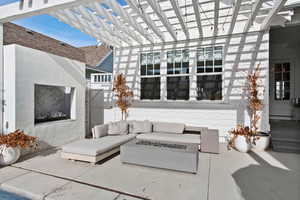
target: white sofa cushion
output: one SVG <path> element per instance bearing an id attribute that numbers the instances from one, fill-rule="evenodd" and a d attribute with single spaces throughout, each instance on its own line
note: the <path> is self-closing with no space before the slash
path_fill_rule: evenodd
<path id="1" fill-rule="evenodd" d="M 62 151 L 68 153 L 78 154 L 81 155 L 96 156 L 111 150 L 123 144 L 136 137 L 136 134 L 130 134 L 126 135 L 119 135 L 102 137 L 97 139 L 85 139 L 79 140 L 69 144 L 67 144 L 62 147 Z"/>
<path id="2" fill-rule="evenodd" d="M 132 121 L 129 126 L 130 133 L 138 134 L 143 133 L 147 133 L 152 132 L 152 123 L 150 121 L 146 120 L 144 121 Z"/>
<path id="3" fill-rule="evenodd" d="M 154 132 L 156 133 L 148 133 L 137 135 L 136 138 L 141 140 L 158 141 L 167 142 L 186 143 L 199 144 L 200 146 L 200 135 L 194 134 L 176 134 L 164 133 L 160 133 Z"/>
<path id="4" fill-rule="evenodd" d="M 102 124 L 104 125 L 100 125 L 96 126 L 92 129 L 93 137 L 94 139 L 106 136 L 108 135 L 108 124 Z"/>
<path id="5" fill-rule="evenodd" d="M 108 135 L 121 135 L 128 134 L 128 123 L 125 121 L 120 121 L 116 122 L 110 122 L 108 125 Z"/>
<path id="6" fill-rule="evenodd" d="M 176 123 L 160 122 L 153 122 L 153 132 L 158 132 L 171 133 L 182 134 L 184 130 L 185 126 L 185 124 L 180 123 Z"/>

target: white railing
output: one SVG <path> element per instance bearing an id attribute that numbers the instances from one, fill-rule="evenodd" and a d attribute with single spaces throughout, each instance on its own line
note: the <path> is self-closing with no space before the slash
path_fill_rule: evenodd
<path id="1" fill-rule="evenodd" d="M 111 84 L 112 82 L 112 73 L 95 73 L 91 74 L 91 84 Z"/>

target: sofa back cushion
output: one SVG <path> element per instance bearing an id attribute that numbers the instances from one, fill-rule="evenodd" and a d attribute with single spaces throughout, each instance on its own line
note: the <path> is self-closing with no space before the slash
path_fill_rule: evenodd
<path id="1" fill-rule="evenodd" d="M 116 122 L 110 122 L 108 125 L 108 135 L 121 135 L 128 134 L 128 123 L 125 121 L 120 121 Z"/>
<path id="2" fill-rule="evenodd" d="M 152 123 L 150 121 L 146 120 L 144 121 L 132 121 L 129 125 L 129 127 L 130 133 L 137 134 L 144 133 L 148 133 L 152 132 Z"/>
<path id="3" fill-rule="evenodd" d="M 169 133 L 182 134 L 184 130 L 185 126 L 184 124 L 180 123 L 175 123 L 159 122 L 154 122 L 153 125 L 153 132 L 160 132 Z"/>
<path id="4" fill-rule="evenodd" d="M 96 126 L 92 129 L 93 137 L 94 139 L 106 136 L 108 135 L 108 124 L 102 124 L 104 125 L 100 125 Z"/>

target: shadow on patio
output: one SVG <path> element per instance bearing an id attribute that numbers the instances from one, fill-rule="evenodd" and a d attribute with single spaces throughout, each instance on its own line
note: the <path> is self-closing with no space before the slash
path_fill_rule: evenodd
<path id="1" fill-rule="evenodd" d="M 288 170 L 284 169 L 270 165 L 270 164 L 257 154 L 253 152 L 250 152 L 249 155 L 261 165 L 251 164 L 244 168 L 242 168 L 235 172 L 232 176 L 240 189 L 241 194 L 245 200 L 256 200 L 260 199 L 269 200 L 279 199 L 292 200 L 299 200 L 300 196 L 300 182 L 298 172 L 293 170 L 294 169 Z"/>

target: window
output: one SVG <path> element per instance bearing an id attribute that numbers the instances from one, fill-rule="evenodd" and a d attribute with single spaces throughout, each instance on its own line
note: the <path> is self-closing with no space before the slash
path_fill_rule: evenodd
<path id="1" fill-rule="evenodd" d="M 274 76 L 275 78 L 275 100 L 289 100 L 290 98 L 290 63 L 277 63 L 279 64 L 275 64 Z"/>
<path id="2" fill-rule="evenodd" d="M 222 100 L 222 82 L 223 60 L 223 46 L 216 46 L 214 47 L 209 47 L 201 48 L 197 49 L 197 100 Z"/>
<path id="3" fill-rule="evenodd" d="M 150 53 L 141 53 L 140 58 L 140 63 L 141 83 L 141 94 L 140 98 L 143 100 L 148 99 L 152 100 L 156 99 L 160 99 L 160 53 L 158 52 Z"/>
<path id="4" fill-rule="evenodd" d="M 167 54 L 167 74 L 188 74 L 189 72 L 189 50 L 185 49 L 183 50 L 178 50 L 168 51 Z"/>
<path id="5" fill-rule="evenodd" d="M 222 72 L 223 60 L 223 50 L 222 46 L 215 46 L 217 47 L 212 48 L 214 47 L 199 48 L 197 51 L 197 73 L 207 73 L 218 72 Z"/>
<path id="6" fill-rule="evenodd" d="M 197 76 L 197 100 L 222 100 L 222 75 L 203 75 L 201 76 Z"/>
<path id="7" fill-rule="evenodd" d="M 180 50 L 176 50 L 168 51 L 167 54 L 167 74 L 169 75 L 167 78 L 167 99 L 170 100 L 188 100 L 189 98 L 189 76 L 185 76 L 184 74 L 188 74 L 189 72 L 189 50 L 187 49 L 184 49 Z"/>
<path id="8" fill-rule="evenodd" d="M 173 76 L 171 77 L 167 77 L 167 99 L 172 100 L 188 100 L 189 98 L 189 76 Z"/>
<path id="9" fill-rule="evenodd" d="M 154 78 L 141 78 L 141 99 L 160 99 L 160 77 L 156 77 Z"/>
<path id="10" fill-rule="evenodd" d="M 158 52 L 154 53 L 142 53 L 140 57 L 141 69 L 141 76 L 156 75 L 160 75 L 160 53 Z"/>

